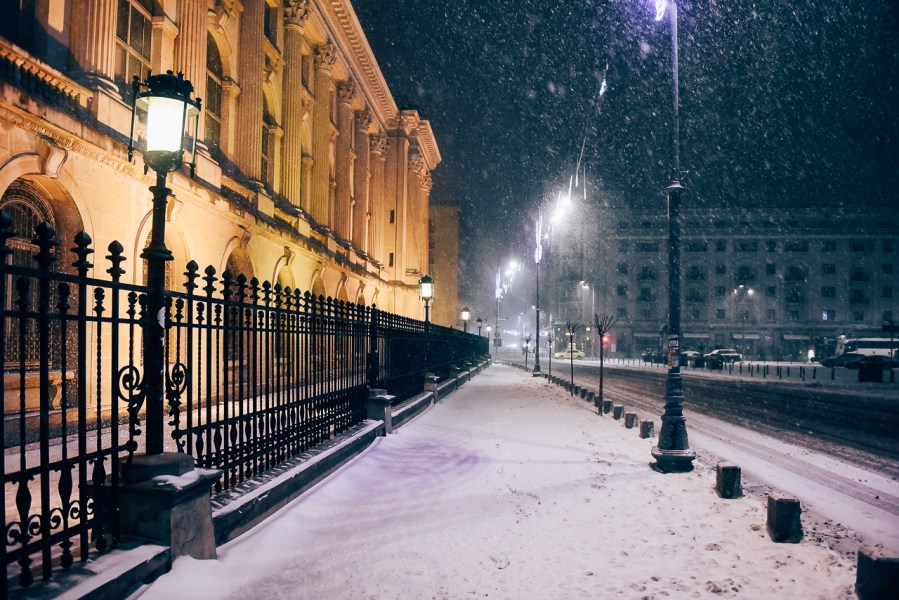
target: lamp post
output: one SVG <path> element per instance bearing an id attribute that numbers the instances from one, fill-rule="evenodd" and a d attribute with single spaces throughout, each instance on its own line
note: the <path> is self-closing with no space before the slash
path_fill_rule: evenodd
<path id="1" fill-rule="evenodd" d="M 535 275 L 536 279 L 535 286 L 536 299 L 535 308 L 536 335 L 534 368 L 532 374 L 534 376 L 541 376 L 540 355 L 540 288 L 539 268 L 542 260 L 542 240 L 543 236 L 542 227 L 542 214 L 537 217 L 536 226 L 535 268 Z"/>
<path id="2" fill-rule="evenodd" d="M 467 306 L 462 309 L 461 314 L 461 318 L 463 322 L 463 331 L 467 333 L 467 326 L 471 316 L 471 312 Z"/>
<path id="3" fill-rule="evenodd" d="M 679 337 L 681 322 L 680 287 L 680 230 L 681 226 L 680 199 L 682 191 L 679 146 L 678 44 L 676 0 L 656 0 L 656 20 L 662 20 L 667 6 L 671 30 L 672 100 L 672 147 L 671 180 L 667 187 L 668 197 L 668 280 L 669 323 L 668 340 L 669 367 L 666 380 L 665 403 L 658 443 L 650 452 L 657 462 L 653 466 L 663 473 L 692 471 L 695 454 L 689 447 L 686 419 L 683 415 L 683 388 L 679 362 Z"/>
<path id="4" fill-rule="evenodd" d="M 429 304 L 434 295 L 434 286 L 433 279 L 428 275 L 424 275 L 419 279 L 420 293 L 420 297 L 425 303 L 425 329 L 430 330 L 429 313 Z"/>
<path id="5" fill-rule="evenodd" d="M 147 280 L 146 310 L 143 315 L 144 382 L 141 390 L 146 404 L 146 455 L 156 455 L 164 453 L 164 399 L 165 395 L 164 314 L 165 263 L 174 259 L 165 243 L 166 205 L 172 190 L 166 186 L 168 173 L 181 168 L 183 161 L 183 145 L 188 119 L 194 120 L 194 145 L 192 149 L 191 176 L 194 171 L 195 141 L 201 102 L 199 98 L 190 99 L 194 86 L 179 73 L 169 72 L 153 76 L 149 72 L 142 83 L 136 75 L 132 83 L 133 94 L 131 130 L 128 152 L 129 161 L 135 149 L 135 122 L 139 116 L 146 115 L 146 147 L 143 151 L 144 167 L 156 171 L 156 184 L 150 187 L 153 197 L 151 233 L 150 243 L 140 255 L 146 262 Z"/>
<path id="6" fill-rule="evenodd" d="M 425 302 L 425 321 L 424 325 L 425 339 L 425 358 L 424 363 L 426 374 L 427 377 L 429 371 L 430 351 L 430 332 L 429 309 L 429 304 L 434 296 L 434 283 L 432 278 L 428 275 L 424 275 L 419 279 L 420 297 Z"/>
<path id="7" fill-rule="evenodd" d="M 740 309 L 741 344 L 741 349 L 744 356 L 748 354 L 746 350 L 746 324 L 748 316 L 748 310 L 744 306 L 740 308 L 741 299 L 752 298 L 754 294 L 754 289 L 743 284 L 739 284 L 737 288 L 733 290 L 734 302 L 734 307 L 735 311 Z"/>
<path id="8" fill-rule="evenodd" d="M 476 323 L 478 330 L 478 335 L 480 338 L 483 322 L 483 321 L 480 317 L 476 319 Z"/>

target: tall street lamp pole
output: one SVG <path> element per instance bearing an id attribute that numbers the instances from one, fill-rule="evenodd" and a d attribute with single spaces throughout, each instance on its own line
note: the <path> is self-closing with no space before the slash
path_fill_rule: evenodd
<path id="1" fill-rule="evenodd" d="M 141 390 L 146 406 L 146 455 L 160 455 L 164 453 L 165 377 L 164 337 L 165 325 L 165 264 L 174 259 L 165 242 L 166 205 L 172 190 L 166 186 L 168 173 L 180 169 L 183 163 L 183 141 L 188 119 L 194 120 L 194 144 L 196 135 L 201 102 L 198 98 L 190 99 L 194 86 L 179 73 L 168 72 L 163 74 L 149 75 L 142 83 L 136 75 L 132 84 L 133 97 L 131 133 L 128 154 L 130 161 L 135 148 L 135 121 L 139 115 L 146 115 L 146 147 L 143 153 L 145 167 L 156 171 L 156 184 L 150 187 L 153 196 L 151 240 L 140 256 L 146 261 L 147 281 L 146 309 L 142 324 L 143 333 L 144 377 Z M 196 167 L 191 162 L 191 176 Z M 176 365 L 175 369 L 183 369 L 183 365 Z"/>
<path id="2" fill-rule="evenodd" d="M 542 376 L 540 361 L 540 296 L 539 292 L 540 288 L 539 268 L 542 260 L 542 239 L 543 235 L 542 228 L 542 215 L 539 215 L 536 222 L 536 235 L 535 260 L 536 292 L 535 315 L 536 326 L 535 331 L 536 339 L 535 344 L 533 376 Z"/>
<path id="3" fill-rule="evenodd" d="M 679 362 L 679 336 L 681 321 L 680 288 L 680 230 L 681 226 L 680 203 L 682 190 L 679 144 L 678 47 L 677 18 L 677 0 L 656 0 L 657 20 L 662 20 L 667 5 L 671 28 L 672 86 L 672 179 L 667 187 L 668 197 L 668 228 L 669 322 L 668 343 L 669 365 L 666 381 L 665 403 L 658 443 L 650 452 L 657 462 L 653 466 L 663 473 L 692 471 L 695 454 L 689 447 L 686 420 L 683 414 L 683 388 Z"/>
<path id="4" fill-rule="evenodd" d="M 463 332 L 467 333 L 467 326 L 471 316 L 471 312 L 467 306 L 462 309 L 461 318 L 463 322 Z"/>
<path id="5" fill-rule="evenodd" d="M 425 371 L 428 371 L 430 356 L 430 332 L 429 309 L 429 304 L 434 296 L 434 283 L 432 278 L 428 275 L 424 275 L 419 279 L 420 297 L 425 303 L 425 320 L 424 324 L 425 338 Z"/>

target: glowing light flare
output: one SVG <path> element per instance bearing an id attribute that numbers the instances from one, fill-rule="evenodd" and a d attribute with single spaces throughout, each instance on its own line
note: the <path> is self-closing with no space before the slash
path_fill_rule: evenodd
<path id="1" fill-rule="evenodd" d="M 661 21 L 664 17 L 666 9 L 668 4 L 667 0 L 655 0 L 656 18 L 655 16 L 656 21 Z"/>

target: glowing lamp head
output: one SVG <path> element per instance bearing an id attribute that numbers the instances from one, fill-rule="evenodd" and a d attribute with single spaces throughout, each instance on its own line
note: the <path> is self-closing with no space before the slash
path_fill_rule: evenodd
<path id="1" fill-rule="evenodd" d="M 434 283 L 432 278 L 428 275 L 425 275 L 420 278 L 419 284 L 420 288 L 420 296 L 422 300 L 429 301 L 433 299 L 434 295 Z"/>
<path id="2" fill-rule="evenodd" d="M 468 307 L 464 307 L 461 312 L 461 317 L 464 322 L 469 322 L 471 315 L 470 311 Z"/>
<path id="3" fill-rule="evenodd" d="M 193 146 L 191 150 L 193 156 L 195 152 L 196 135 L 201 104 L 200 99 L 192 99 L 193 85 L 179 73 L 175 75 L 171 70 L 164 74 L 150 75 L 142 82 L 135 76 L 132 84 L 133 96 L 131 138 L 129 144 L 129 161 L 132 157 L 135 145 L 134 126 L 138 115 L 145 115 L 146 145 L 144 152 L 144 164 L 158 173 L 163 173 L 180 168 L 183 161 L 183 143 L 189 121 L 193 120 Z M 191 166 L 192 173 L 195 165 L 192 161 Z"/>

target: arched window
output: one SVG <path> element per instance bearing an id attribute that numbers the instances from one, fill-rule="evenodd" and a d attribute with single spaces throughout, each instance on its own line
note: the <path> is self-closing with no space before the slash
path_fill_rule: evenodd
<path id="1" fill-rule="evenodd" d="M 11 219 L 13 235 L 6 241 L 12 252 L 7 259 L 10 265 L 29 268 L 38 268 L 33 256 L 39 249 L 32 242 L 36 227 L 44 221 L 55 227 L 51 211 L 36 189 L 26 182 L 19 181 L 10 186 L 0 200 L 0 210 L 5 211 Z M 26 327 L 24 345 L 20 345 L 22 320 L 16 319 L 8 319 L 6 325 L 6 357 L 9 362 L 4 368 L 15 368 L 23 356 L 27 368 L 35 368 L 39 362 L 39 351 L 36 327 Z M 6 281 L 6 306 L 15 310 L 19 300 L 12 277 Z M 26 310 L 36 310 L 38 288 L 32 284 L 26 299 L 27 305 Z M 54 263 L 51 268 L 56 269 L 58 265 Z"/>
<path id="2" fill-rule="evenodd" d="M 206 74 L 207 78 L 206 93 L 204 100 L 205 130 L 205 141 L 212 156 L 218 159 L 220 155 L 220 149 L 222 138 L 222 106 L 223 90 L 222 83 L 224 79 L 222 61 L 218 47 L 212 35 L 207 33 L 207 51 Z"/>
<path id="3" fill-rule="evenodd" d="M 137 75 L 142 79 L 150 65 L 152 30 L 152 0 L 118 0 L 118 5 L 116 29 L 116 51 L 115 80 L 124 98 L 130 102 L 132 93 L 131 83 L 133 76 Z"/>

